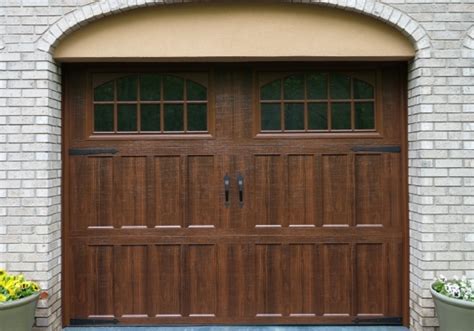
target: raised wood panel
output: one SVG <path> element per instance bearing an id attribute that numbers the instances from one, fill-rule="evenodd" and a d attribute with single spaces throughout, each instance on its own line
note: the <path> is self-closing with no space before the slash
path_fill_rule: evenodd
<path id="1" fill-rule="evenodd" d="M 316 215 L 315 211 L 317 204 L 315 187 L 317 184 L 315 178 L 315 164 L 313 155 L 289 155 L 287 167 L 288 173 L 288 222 L 290 227 L 296 227 L 301 226 L 305 227 L 310 226 L 315 226 L 315 221 Z"/>
<path id="2" fill-rule="evenodd" d="M 252 256 L 250 252 L 249 244 L 223 244 L 219 246 L 218 259 L 219 270 L 218 279 L 219 296 L 218 297 L 218 308 L 219 316 L 230 317 L 246 317 L 251 316 L 252 310 L 252 304 L 251 299 L 253 286 L 252 267 Z"/>
<path id="3" fill-rule="evenodd" d="M 215 156 L 187 156 L 187 197 L 186 204 L 188 212 L 187 215 L 187 226 L 196 228 L 209 227 L 218 227 L 220 218 L 218 212 L 216 218 L 216 212 L 221 201 L 220 197 L 217 193 L 217 178 L 221 178 L 219 171 L 218 161 Z"/>
<path id="4" fill-rule="evenodd" d="M 154 166 L 155 184 L 154 188 L 155 192 L 154 202 L 156 219 L 155 226 L 159 228 L 180 227 L 182 226 L 183 216 L 183 197 L 182 192 L 183 176 L 180 156 L 158 156 L 154 158 Z"/>
<path id="5" fill-rule="evenodd" d="M 113 198 L 114 194 L 113 189 L 113 158 L 109 157 L 76 157 L 71 160 L 70 205 L 71 205 L 70 216 L 74 221 L 71 224 L 73 230 L 84 230 L 90 227 L 110 227 L 114 225 Z"/>
<path id="6" fill-rule="evenodd" d="M 134 246 L 123 245 L 116 248 L 115 255 L 115 282 L 114 286 L 116 299 L 115 303 L 118 316 L 134 318 L 148 316 L 148 301 L 150 297 L 149 286 L 147 279 L 149 270 L 148 256 L 147 258 L 148 251 L 147 246 L 138 245 Z"/>
<path id="7" fill-rule="evenodd" d="M 382 316 L 385 312 L 385 304 L 387 283 L 386 274 L 386 258 L 383 244 L 356 244 L 356 285 L 357 293 L 356 297 L 357 303 L 357 314 L 362 315 L 366 314 L 371 315 L 377 314 Z"/>
<path id="8" fill-rule="evenodd" d="M 83 245 L 76 243 L 70 247 L 66 247 L 70 252 L 72 259 L 64 262 L 68 264 L 70 272 L 75 276 L 68 281 L 68 289 L 70 289 L 70 295 L 74 297 L 74 302 L 71 302 L 71 314 L 77 318 L 88 318 L 91 313 L 95 313 L 94 309 L 95 307 L 92 302 L 96 293 L 92 291 L 93 287 L 91 283 L 89 274 L 90 270 L 89 254 L 89 250 Z"/>
<path id="9" fill-rule="evenodd" d="M 315 316 L 317 311 L 316 306 L 317 292 L 321 286 L 318 282 L 317 273 L 321 272 L 317 259 L 317 253 L 316 246 L 312 244 L 291 244 L 289 247 L 289 274 L 287 275 L 290 281 L 289 301 L 288 299 L 290 316 L 301 317 Z"/>
<path id="10" fill-rule="evenodd" d="M 217 311 L 217 270 L 218 266 L 216 249 L 215 245 L 196 245 L 187 246 L 186 261 L 186 290 L 185 294 L 188 305 L 187 315 L 191 316 L 214 317 Z"/>
<path id="11" fill-rule="evenodd" d="M 384 212 L 389 206 L 384 204 L 385 200 L 384 197 L 386 193 L 391 188 L 385 186 L 384 175 L 386 170 L 384 166 L 384 156 L 380 154 L 373 154 L 365 155 L 355 154 L 355 184 L 356 190 L 355 194 L 356 198 L 356 224 L 362 226 L 380 226 L 384 225 L 386 221 Z"/>
<path id="12" fill-rule="evenodd" d="M 386 313 L 389 316 L 397 316 L 403 309 L 403 300 L 399 293 L 400 289 L 403 288 L 403 283 L 404 275 L 402 271 L 403 267 L 403 246 L 401 242 L 393 242 L 386 245 L 387 252 L 386 257 L 387 272 L 386 275 L 388 284 L 387 293 L 384 299 L 387 306 Z"/>
<path id="13" fill-rule="evenodd" d="M 330 316 L 333 315 L 351 315 L 351 291 L 353 286 L 352 279 L 351 246 L 348 244 L 327 244 L 323 246 L 323 275 L 324 303 L 324 315 Z"/>
<path id="14" fill-rule="evenodd" d="M 152 311 L 155 316 L 164 318 L 169 317 L 181 317 L 182 305 L 181 299 L 182 297 L 182 278 L 181 253 L 182 249 L 180 245 L 157 245 L 150 248 L 150 266 L 151 270 L 149 275 L 150 283 L 150 290 L 147 295 L 152 297 Z"/>
<path id="15" fill-rule="evenodd" d="M 115 300 L 114 289 L 114 246 L 89 246 L 87 250 L 88 252 L 88 280 L 87 285 L 92 293 L 90 297 L 93 300 L 86 306 L 89 311 L 89 316 L 93 315 L 109 317 L 115 315 L 115 309 L 114 304 Z"/>
<path id="16" fill-rule="evenodd" d="M 117 172 L 114 177 L 114 186 L 116 189 L 114 195 L 118 198 L 114 207 L 118 210 L 117 217 L 117 221 L 120 226 L 125 228 L 132 227 L 147 227 L 147 177 L 146 157 L 137 156 L 123 157 L 115 158 Z"/>
<path id="17" fill-rule="evenodd" d="M 353 219 L 353 201 L 354 197 L 353 186 L 353 161 L 350 155 L 322 155 L 322 169 L 323 211 L 323 226 L 348 226 L 352 225 Z"/>
<path id="18" fill-rule="evenodd" d="M 282 155 L 254 155 L 254 189 L 252 198 L 255 202 L 254 208 L 256 227 L 283 227 L 285 209 L 284 196 L 285 189 L 284 174 L 284 163 Z"/>
<path id="19" fill-rule="evenodd" d="M 403 184 L 401 180 L 402 166 L 401 155 L 393 154 L 391 155 L 387 155 L 385 159 L 386 161 L 384 166 L 386 170 L 386 185 L 389 189 L 386 190 L 384 204 L 389 207 L 386 208 L 387 218 L 387 224 L 396 228 L 401 228 L 403 225 L 401 221 L 405 208 L 402 203 L 403 189 Z"/>
<path id="20" fill-rule="evenodd" d="M 270 244 L 260 245 L 255 246 L 256 271 L 255 276 L 256 296 L 255 300 L 256 306 L 256 313 L 257 317 L 275 317 L 282 316 L 285 312 L 285 306 L 288 300 L 281 300 L 287 296 L 284 289 L 284 253 L 281 245 L 277 244 Z"/>

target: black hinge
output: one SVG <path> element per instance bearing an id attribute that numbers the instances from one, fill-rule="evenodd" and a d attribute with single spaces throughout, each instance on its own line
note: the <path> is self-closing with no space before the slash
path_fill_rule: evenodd
<path id="1" fill-rule="evenodd" d="M 69 149 L 69 155 L 75 156 L 86 155 L 108 154 L 114 154 L 118 153 L 118 150 L 113 148 L 80 148 L 76 149 Z"/>
<path id="2" fill-rule="evenodd" d="M 392 153 L 400 153 L 401 151 L 401 147 L 399 146 L 355 146 L 350 149 L 354 152 L 373 152 Z"/>
<path id="3" fill-rule="evenodd" d="M 70 319 L 70 325 L 72 326 L 76 326 L 95 325 L 114 325 L 119 324 L 119 320 L 115 319 Z"/>
<path id="4" fill-rule="evenodd" d="M 371 325 L 369 324 L 384 325 L 402 325 L 402 318 L 400 317 L 380 317 L 374 318 L 356 317 L 353 321 L 353 323 L 358 324 L 366 324 Z"/>

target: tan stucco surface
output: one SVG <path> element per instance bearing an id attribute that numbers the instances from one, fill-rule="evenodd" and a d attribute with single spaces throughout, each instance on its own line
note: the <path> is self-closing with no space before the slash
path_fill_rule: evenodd
<path id="1" fill-rule="evenodd" d="M 91 60 L 105 61 L 116 60 L 159 60 L 214 59 L 229 60 L 269 58 L 314 58 L 319 59 L 336 58 L 382 58 L 405 59 L 413 57 L 415 52 L 409 40 L 397 30 L 381 22 L 369 17 L 333 8 L 302 5 L 298 6 L 281 4 L 201 4 L 199 5 L 181 5 L 139 9 L 101 19 L 74 32 L 61 41 L 55 51 L 55 58 L 62 61 Z"/>

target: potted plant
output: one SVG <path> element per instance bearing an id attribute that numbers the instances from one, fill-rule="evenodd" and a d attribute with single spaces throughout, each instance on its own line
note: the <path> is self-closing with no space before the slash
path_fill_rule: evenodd
<path id="1" fill-rule="evenodd" d="M 441 275 L 430 285 L 430 290 L 433 297 L 440 324 L 440 331 L 474 331 L 474 280 L 469 280 L 464 277 L 460 279 L 456 277 L 449 279 Z"/>
<path id="2" fill-rule="evenodd" d="M 34 316 L 37 302 L 41 295 L 39 285 L 34 282 L 26 280 L 23 275 L 11 275 L 0 269 L 0 331 L 31 331 L 34 321 Z"/>

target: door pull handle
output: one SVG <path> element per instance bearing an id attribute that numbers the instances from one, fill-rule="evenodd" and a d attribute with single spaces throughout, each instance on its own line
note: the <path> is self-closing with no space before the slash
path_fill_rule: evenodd
<path id="1" fill-rule="evenodd" d="M 227 175 L 225 175 L 224 178 L 224 186 L 225 200 L 224 204 L 227 209 L 230 205 L 230 177 Z"/>
<path id="2" fill-rule="evenodd" d="M 243 176 L 239 174 L 237 177 L 237 181 L 239 192 L 239 204 L 241 208 L 243 207 L 244 203 L 244 178 Z"/>

